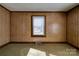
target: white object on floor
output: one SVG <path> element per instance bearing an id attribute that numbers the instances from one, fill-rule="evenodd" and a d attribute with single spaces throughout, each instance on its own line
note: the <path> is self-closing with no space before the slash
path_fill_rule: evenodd
<path id="1" fill-rule="evenodd" d="M 55 56 L 57 55 L 49 54 L 49 56 Z"/>
<path id="2" fill-rule="evenodd" d="M 36 49 L 30 48 L 29 52 L 28 52 L 27 56 L 46 56 L 46 53 L 43 51 L 38 50 Z"/>

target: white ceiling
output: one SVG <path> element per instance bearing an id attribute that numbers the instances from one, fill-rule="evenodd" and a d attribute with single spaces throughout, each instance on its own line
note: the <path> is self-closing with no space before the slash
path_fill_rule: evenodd
<path id="1" fill-rule="evenodd" d="M 1 5 L 2 5 L 11 11 L 67 11 L 76 6 L 77 5 L 79 4 L 73 3 L 1 3 Z"/>

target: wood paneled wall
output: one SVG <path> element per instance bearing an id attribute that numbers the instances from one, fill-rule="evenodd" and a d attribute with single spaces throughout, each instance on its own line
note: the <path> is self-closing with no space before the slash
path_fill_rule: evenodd
<path id="1" fill-rule="evenodd" d="M 9 42 L 10 40 L 10 12 L 8 11 L 4 8 L 0 6 L 0 46 L 1 46 Z"/>
<path id="2" fill-rule="evenodd" d="M 68 43 L 69 43 L 79 48 L 79 6 L 78 6 L 74 8 L 68 12 L 67 17 L 67 39 Z"/>
<path id="3" fill-rule="evenodd" d="M 45 42 L 66 42 L 66 36 L 67 38 L 67 42 L 79 48 L 79 6 L 78 6 L 74 8 L 68 12 L 66 16 L 66 13 L 32 13 L 28 12 L 30 13 L 22 12 L 24 13 L 20 12 L 12 12 L 10 15 L 10 12 L 4 8 L 0 6 L 0 46 L 1 46 L 9 42 L 34 42 L 40 40 L 38 41 Z M 46 17 L 46 37 L 31 37 L 31 15 L 45 15 Z M 10 37 L 10 31 L 11 33 L 11 40 Z M 11 20 L 11 24 L 10 21 L 10 19 Z M 67 28 L 67 30 L 66 30 L 66 26 Z M 66 31 L 68 32 L 66 34 Z M 11 19 L 10 18 L 11 15 Z M 67 16 L 67 18 L 65 17 Z M 65 35 L 67 34 L 67 36 Z M 67 26 L 66 25 L 67 23 Z"/>
<path id="4" fill-rule="evenodd" d="M 30 13 L 22 12 L 24 13 L 20 12 L 12 12 L 11 15 L 11 41 L 14 42 L 34 42 L 40 40 L 38 41 L 45 42 L 66 42 L 66 14 L 64 13 Z M 31 37 L 31 15 L 45 15 L 46 17 L 46 37 Z"/>

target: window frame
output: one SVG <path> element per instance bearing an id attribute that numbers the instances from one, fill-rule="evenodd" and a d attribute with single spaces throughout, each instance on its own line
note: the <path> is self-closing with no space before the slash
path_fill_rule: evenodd
<path id="1" fill-rule="evenodd" d="M 46 16 L 44 15 L 32 15 L 31 18 L 31 36 L 34 37 L 46 37 Z M 33 16 L 44 16 L 44 22 L 45 20 L 44 25 L 44 35 L 33 35 Z"/>

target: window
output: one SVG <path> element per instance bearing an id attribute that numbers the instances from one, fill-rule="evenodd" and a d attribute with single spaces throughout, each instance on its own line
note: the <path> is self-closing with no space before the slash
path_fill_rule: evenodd
<path id="1" fill-rule="evenodd" d="M 32 36 L 45 36 L 45 16 L 32 16 Z"/>

